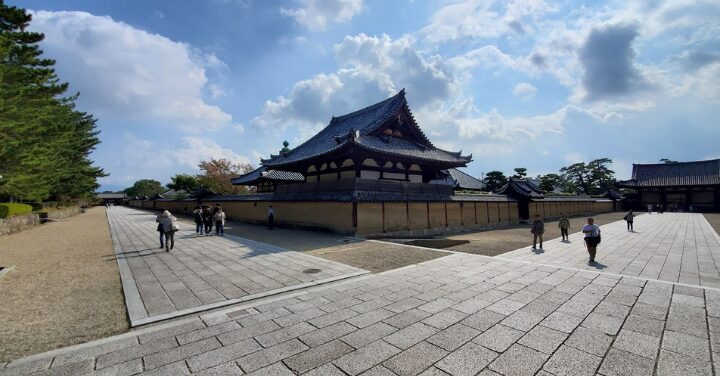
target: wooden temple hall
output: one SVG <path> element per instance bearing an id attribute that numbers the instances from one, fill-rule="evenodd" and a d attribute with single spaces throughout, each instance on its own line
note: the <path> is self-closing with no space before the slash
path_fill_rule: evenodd
<path id="1" fill-rule="evenodd" d="M 684 211 L 720 211 L 720 159 L 713 160 L 649 164 L 634 164 L 631 179 L 617 182 L 616 186 L 634 190 L 636 194 L 628 195 L 626 204 L 643 210 L 647 205 L 661 205 L 667 210 L 671 208 Z"/>
<path id="2" fill-rule="evenodd" d="M 325 128 L 304 143 L 290 150 L 286 141 L 279 153 L 261 161 L 261 167 L 232 180 L 233 184 L 258 187 L 255 195 L 207 197 L 205 202 L 220 202 L 229 218 L 251 222 L 265 222 L 270 204 L 274 208 L 276 224 L 282 225 L 315 228 L 343 233 L 376 236 L 398 235 L 415 236 L 516 223 L 520 221 L 517 199 L 509 195 L 479 194 L 483 186 L 480 181 L 459 170 L 472 161 L 472 156 L 436 148 L 414 119 L 403 90 L 388 99 L 343 116 L 333 117 Z M 610 200 L 596 200 L 576 209 L 577 214 L 612 210 Z M 182 209 L 183 202 L 167 200 L 161 203 L 167 207 Z M 549 206 L 546 213 L 559 215 L 559 211 Z M 131 202 L 139 207 L 148 204 Z"/>

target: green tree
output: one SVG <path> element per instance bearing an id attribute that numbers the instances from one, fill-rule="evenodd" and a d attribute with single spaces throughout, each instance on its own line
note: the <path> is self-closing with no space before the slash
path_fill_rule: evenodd
<path id="1" fill-rule="evenodd" d="M 89 154 L 99 142 L 95 128 L 95 120 L 91 115 L 74 110 L 77 96 L 62 97 L 69 85 L 60 82 L 53 69 L 54 60 L 41 57 L 42 53 L 37 44 L 44 39 L 44 34 L 25 31 L 32 18 L 23 9 L 7 6 L 0 0 L 0 176 L 0 200 L 19 198 L 33 200 L 41 200 L 51 197 L 58 199 L 73 197 L 89 196 L 98 187 L 96 179 L 105 175 L 102 169 L 93 166 Z"/>
<path id="2" fill-rule="evenodd" d="M 559 184 L 561 179 L 560 175 L 551 173 L 552 174 L 547 174 L 539 177 L 540 182 L 539 187 L 543 190 L 547 192 L 552 192 Z"/>
<path id="3" fill-rule="evenodd" d="M 235 163 L 225 158 L 217 159 L 212 158 L 208 161 L 201 161 L 198 166 L 203 172 L 196 177 L 200 186 L 208 188 L 219 194 L 247 194 L 251 192 L 248 187 L 231 185 L 231 179 L 245 173 L 252 171 L 254 168 L 252 165 L 243 163 Z"/>
<path id="4" fill-rule="evenodd" d="M 171 178 L 171 182 L 167 184 L 167 187 L 176 191 L 180 191 L 191 192 L 195 191 L 199 186 L 197 177 L 192 175 L 184 174 L 177 174 Z"/>
<path id="5" fill-rule="evenodd" d="M 589 194 L 598 194 L 613 187 L 615 180 L 613 171 L 609 169 L 608 165 L 612 163 L 612 160 L 608 158 L 599 158 L 588 163 L 580 162 L 564 167 L 560 170 L 561 174 L 561 183 L 566 192 Z"/>
<path id="6" fill-rule="evenodd" d="M 519 167 L 521 168 L 516 168 L 514 169 L 515 173 L 512 177 L 514 179 L 525 179 L 527 175 L 527 169 L 525 168 Z"/>
<path id="7" fill-rule="evenodd" d="M 155 194 L 159 194 L 164 193 L 165 189 L 159 181 L 151 179 L 142 179 L 137 181 L 130 187 L 123 191 L 130 197 L 139 196 L 151 196 Z"/>
<path id="8" fill-rule="evenodd" d="M 497 192 L 500 188 L 506 184 L 508 180 L 506 176 L 500 171 L 489 171 L 486 175 L 483 181 L 485 184 L 485 190 L 492 192 Z"/>

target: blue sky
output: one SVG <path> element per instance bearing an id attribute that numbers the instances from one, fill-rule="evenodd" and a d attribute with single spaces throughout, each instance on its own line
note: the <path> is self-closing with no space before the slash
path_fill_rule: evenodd
<path id="1" fill-rule="evenodd" d="M 666 0 L 627 2 L 513 0 L 509 1 L 253 0 L 165 1 L 25 1 L 8 2 L 34 11 L 32 29 L 47 34 L 41 45 L 48 56 L 57 59 L 58 76 L 80 94 L 79 108 L 97 115 L 102 142 L 91 157 L 111 175 L 101 180 L 104 189 L 121 189 L 144 177 L 166 182 L 176 173 L 195 173 L 198 161 L 222 157 L 253 164 L 282 148 L 283 139 L 296 146 L 326 125 L 330 118 L 375 103 L 405 88 L 415 118 L 437 146 L 474 155 L 466 171 L 476 176 L 496 168 L 510 174 L 514 167 L 527 167 L 531 175 L 553 172 L 570 163 L 604 157 L 613 158 L 617 178 L 628 178 L 633 163 L 654 162 L 661 158 L 690 160 L 720 158 L 720 4 L 715 1 Z"/>

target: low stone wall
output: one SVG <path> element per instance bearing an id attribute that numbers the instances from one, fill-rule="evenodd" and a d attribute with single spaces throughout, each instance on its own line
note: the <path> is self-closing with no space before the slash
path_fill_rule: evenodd
<path id="1" fill-rule="evenodd" d="M 20 215 L 5 218 L 0 220 L 0 235 L 4 235 L 20 231 L 34 227 L 40 224 L 39 214 L 35 213 L 30 214 Z"/>
<path id="2" fill-rule="evenodd" d="M 529 219 L 534 218 L 535 214 L 539 214 L 542 219 L 555 219 L 560 217 L 563 213 L 568 216 L 587 215 L 609 212 L 613 212 L 613 204 L 611 200 L 595 199 L 591 199 L 586 201 L 573 200 L 561 201 L 549 201 L 539 200 L 528 203 L 529 209 Z"/>
<path id="3" fill-rule="evenodd" d="M 47 218 L 54 220 L 66 218 L 80 213 L 81 209 L 78 207 L 68 207 L 60 209 L 48 212 Z"/>

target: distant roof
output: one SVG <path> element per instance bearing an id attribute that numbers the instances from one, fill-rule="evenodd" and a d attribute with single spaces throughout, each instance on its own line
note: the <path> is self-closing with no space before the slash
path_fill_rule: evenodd
<path id="1" fill-rule="evenodd" d="M 125 198 L 127 197 L 125 193 L 97 193 L 96 196 L 101 199 L 120 199 Z"/>
<path id="2" fill-rule="evenodd" d="M 261 167 L 235 178 L 231 179 L 232 184 L 237 185 L 255 185 L 261 181 L 266 180 L 266 181 L 285 182 L 301 182 L 305 180 L 304 176 L 300 173 L 280 170 L 268 170 L 266 166 L 261 166 Z"/>
<path id="3" fill-rule="evenodd" d="M 484 189 L 484 183 L 472 176 L 458 169 L 453 168 L 446 170 L 455 182 L 455 188 L 457 189 L 476 190 L 480 190 Z"/>
<path id="4" fill-rule="evenodd" d="M 667 163 L 645 164 L 633 164 L 632 179 L 624 181 L 618 181 L 616 185 L 622 187 L 652 187 L 675 186 L 704 185 L 720 185 L 720 159 L 712 159 L 714 160 Z"/>
<path id="5" fill-rule="evenodd" d="M 304 143 L 293 149 L 261 161 L 263 165 L 270 167 L 280 167 L 330 154 L 351 147 L 355 147 L 375 152 L 426 161 L 436 162 L 450 166 L 463 166 L 472 160 L 472 156 L 462 156 L 460 152 L 450 152 L 435 147 L 414 121 L 408 106 L 403 88 L 397 95 L 365 108 L 339 117 L 333 117 L 328 125 L 317 134 Z M 410 122 L 409 127 L 417 141 L 397 137 L 377 135 L 372 135 L 391 119 L 398 116 L 403 112 L 408 113 Z"/>
<path id="6" fill-rule="evenodd" d="M 624 195 L 620 191 L 612 189 L 610 189 L 599 196 L 601 197 L 613 200 L 621 200 L 625 199 Z"/>
<path id="7" fill-rule="evenodd" d="M 535 184 L 527 180 L 523 179 L 518 179 L 510 178 L 508 182 L 504 186 L 499 189 L 497 193 L 501 194 L 505 194 L 514 197 L 519 197 L 532 199 L 537 198 L 545 198 L 544 191 Z"/>

